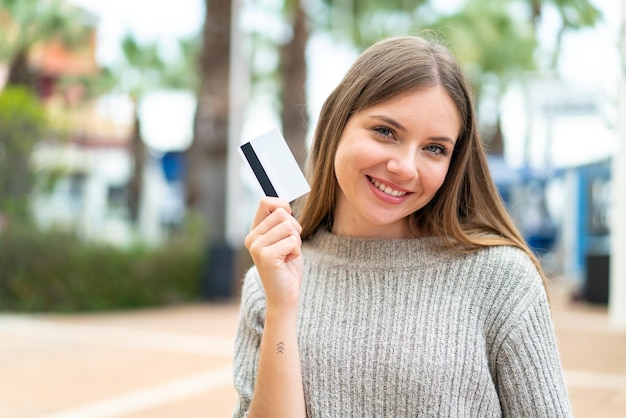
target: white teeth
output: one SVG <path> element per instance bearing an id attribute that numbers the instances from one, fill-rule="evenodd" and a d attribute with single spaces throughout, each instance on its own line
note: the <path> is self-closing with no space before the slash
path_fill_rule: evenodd
<path id="1" fill-rule="evenodd" d="M 394 197 L 400 197 L 406 195 L 407 192 L 400 191 L 392 189 L 389 187 L 384 185 L 376 180 L 370 177 L 370 181 L 380 190 L 384 192 L 384 193 Z"/>

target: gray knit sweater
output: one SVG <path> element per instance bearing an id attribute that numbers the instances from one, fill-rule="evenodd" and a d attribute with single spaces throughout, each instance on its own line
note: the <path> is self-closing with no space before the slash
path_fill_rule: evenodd
<path id="1" fill-rule="evenodd" d="M 322 231 L 303 244 L 305 267 L 299 309 L 298 334 L 307 417 L 548 417 L 553 418 L 571 415 L 545 291 L 540 278 L 528 257 L 518 249 L 500 246 L 464 254 L 441 248 L 437 239 L 389 240 L 341 237 Z M 233 417 L 245 416 L 252 396 L 265 311 L 264 291 L 254 266 L 246 276 L 243 284 L 239 327 L 235 345 L 234 384 L 239 393 L 239 401 Z"/>

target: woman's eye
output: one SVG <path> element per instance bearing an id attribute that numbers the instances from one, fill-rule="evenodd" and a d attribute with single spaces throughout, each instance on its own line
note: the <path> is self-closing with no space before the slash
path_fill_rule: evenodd
<path id="1" fill-rule="evenodd" d="M 393 137 L 393 131 L 389 128 L 382 126 L 380 127 L 378 127 L 374 128 L 375 131 L 384 136 L 389 137 Z"/>
<path id="2" fill-rule="evenodd" d="M 438 144 L 430 144 L 432 145 L 428 145 L 424 148 L 428 151 L 434 154 L 441 155 L 445 155 L 447 154 L 447 150 L 445 146 Z"/>

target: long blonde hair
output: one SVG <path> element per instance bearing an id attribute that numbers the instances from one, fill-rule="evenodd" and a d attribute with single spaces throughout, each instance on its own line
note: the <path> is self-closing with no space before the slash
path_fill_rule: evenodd
<path id="1" fill-rule="evenodd" d="M 477 130 L 473 102 L 468 82 L 459 63 L 449 50 L 437 41 L 415 36 L 401 36 L 378 42 L 363 52 L 324 103 L 317 124 L 308 163 L 308 176 L 312 191 L 304 198 L 298 218 L 303 227 L 302 238 L 307 240 L 320 228 L 330 229 L 333 222 L 338 185 L 335 174 L 334 161 L 339 139 L 350 116 L 354 113 L 413 89 L 439 85 L 446 90 L 457 107 L 462 123 L 445 181 L 431 201 L 411 216 L 423 234 L 446 238 L 459 251 L 470 251 L 483 247 L 497 245 L 512 245 L 527 253 L 545 282 L 545 275 L 536 257 L 529 248 L 503 205 L 489 171 L 485 150 Z"/>

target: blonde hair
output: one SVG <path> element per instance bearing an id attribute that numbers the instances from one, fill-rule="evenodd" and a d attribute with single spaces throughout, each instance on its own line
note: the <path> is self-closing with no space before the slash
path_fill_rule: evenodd
<path id="1" fill-rule="evenodd" d="M 319 228 L 332 228 L 338 185 L 335 174 L 334 161 L 338 143 L 347 122 L 352 114 L 410 90 L 440 85 L 447 91 L 457 107 L 462 123 L 445 181 L 431 201 L 412 215 L 412 220 L 424 235 L 446 238 L 458 251 L 471 251 L 482 247 L 498 245 L 512 245 L 527 253 L 545 282 L 545 275 L 536 257 L 529 248 L 503 205 L 489 171 L 485 150 L 477 130 L 473 103 L 467 79 L 457 60 L 447 48 L 437 41 L 415 36 L 402 36 L 388 39 L 375 44 L 363 52 L 324 103 L 317 124 L 308 163 L 308 176 L 312 191 L 304 198 L 298 218 L 303 227 L 302 239 L 310 238 Z"/>

